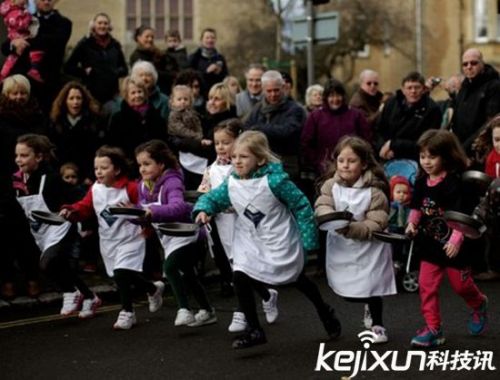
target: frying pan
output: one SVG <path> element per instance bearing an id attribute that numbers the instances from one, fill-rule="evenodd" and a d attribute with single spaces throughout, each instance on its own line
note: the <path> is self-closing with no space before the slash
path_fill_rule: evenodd
<path id="1" fill-rule="evenodd" d="M 444 213 L 444 217 L 449 227 L 453 229 L 457 230 L 463 233 L 467 237 L 471 239 L 476 239 L 480 237 L 485 231 L 486 227 L 477 217 L 471 216 L 455 211 L 447 211 Z"/>
<path id="2" fill-rule="evenodd" d="M 340 229 L 348 226 L 351 221 L 353 217 L 352 213 L 348 211 L 336 211 L 317 217 L 316 219 L 319 229 L 325 231 L 332 231 Z"/>
<path id="3" fill-rule="evenodd" d="M 175 222 L 171 223 L 163 223 L 158 226 L 158 230 L 165 235 L 170 236 L 184 237 L 187 236 L 193 236 L 198 234 L 200 227 L 198 224 L 192 223 L 186 223 Z"/>
<path id="4" fill-rule="evenodd" d="M 403 234 L 381 231 L 373 231 L 372 236 L 378 240 L 389 243 L 404 242 L 409 240 L 409 237 Z"/>
<path id="5" fill-rule="evenodd" d="M 138 216 L 136 217 L 144 216 L 146 212 L 143 209 L 131 207 L 109 207 L 108 209 L 111 214 L 115 215 Z"/>
<path id="6" fill-rule="evenodd" d="M 34 210 L 31 212 L 31 216 L 37 221 L 41 223 L 52 225 L 61 225 L 66 222 L 67 222 L 67 220 L 58 214 L 56 213 L 38 210 Z"/>
<path id="7" fill-rule="evenodd" d="M 468 183 L 474 186 L 481 194 L 485 193 L 492 180 L 492 178 L 486 174 L 480 171 L 474 170 L 465 171 L 462 175 L 462 179 L 464 183 Z"/>

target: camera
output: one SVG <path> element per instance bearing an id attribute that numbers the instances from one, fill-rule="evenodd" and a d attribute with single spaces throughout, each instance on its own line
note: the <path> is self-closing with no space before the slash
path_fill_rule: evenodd
<path id="1" fill-rule="evenodd" d="M 441 83 L 442 82 L 442 78 L 437 77 L 433 77 L 431 80 L 432 84 L 435 86 Z"/>

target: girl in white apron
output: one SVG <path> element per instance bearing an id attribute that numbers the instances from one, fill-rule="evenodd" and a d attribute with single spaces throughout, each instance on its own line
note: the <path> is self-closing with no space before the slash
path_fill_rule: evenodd
<path id="1" fill-rule="evenodd" d="M 79 311 L 79 317 L 84 319 L 94 317 L 97 308 L 101 305 L 101 301 L 77 275 L 77 260 L 71 256 L 77 236 L 76 227 L 67 222 L 60 225 L 49 225 L 34 220 L 30 212 L 34 211 L 57 212 L 62 203 L 69 200 L 71 190 L 62 180 L 57 173 L 50 168 L 49 161 L 53 155 L 53 145 L 46 136 L 31 134 L 18 137 L 16 148 L 16 163 L 20 170 L 14 176 L 14 184 L 17 194 L 17 199 L 30 223 L 31 232 L 41 252 L 40 267 L 58 286 L 63 292 L 63 305 L 59 313 L 66 316 Z"/>
<path id="2" fill-rule="evenodd" d="M 196 204 L 194 210 L 197 222 L 207 223 L 212 216 L 233 206 L 237 214 L 232 249 L 234 275 L 233 279 L 240 309 L 245 315 L 248 326 L 247 332 L 233 340 L 233 348 L 238 349 L 266 343 L 266 337 L 258 319 L 253 292 L 254 290 L 262 297 L 267 323 L 273 323 L 278 315 L 276 290 L 268 290 L 269 285 L 282 285 L 292 283 L 309 298 L 314 305 L 326 330 L 331 337 L 337 337 L 340 333 L 340 324 L 333 311 L 323 300 L 315 284 L 304 275 L 305 251 L 318 248 L 317 230 L 314 221 L 312 209 L 305 195 L 290 181 L 281 164 L 270 150 L 267 139 L 263 133 L 255 131 L 247 131 L 240 135 L 234 144 L 232 155 L 234 173 L 219 186 L 201 197 Z"/>
<path id="3" fill-rule="evenodd" d="M 187 325 L 192 327 L 215 323 L 217 319 L 213 308 L 209 303 L 206 293 L 195 272 L 195 266 L 197 251 L 201 245 L 198 241 L 198 234 L 191 236 L 181 237 L 164 235 L 158 229 L 158 225 L 163 222 L 190 222 L 191 206 L 184 201 L 183 195 L 184 191 L 183 176 L 176 158 L 165 143 L 159 140 L 152 140 L 137 147 L 135 153 L 142 179 L 139 184 L 139 204 L 146 211 L 145 220 L 152 224 L 157 233 L 164 251 L 165 258 L 164 269 L 166 277 L 171 287 L 178 305 L 178 310 L 174 325 L 179 326 Z M 200 307 L 199 311 L 195 315 L 190 309 L 186 288 L 191 290 Z"/>
<path id="4" fill-rule="evenodd" d="M 120 148 L 104 146 L 97 150 L 95 160 L 95 174 L 97 180 L 82 201 L 69 205 L 65 205 L 61 211 L 61 215 L 73 221 L 81 221 L 90 218 L 94 213 L 97 217 L 100 249 L 107 274 L 115 279 L 121 299 L 122 309 L 113 327 L 118 330 L 130 329 L 136 322 L 136 318 L 132 303 L 132 285 L 148 294 L 149 312 L 155 312 L 161 308 L 164 285 L 161 281 L 153 282 L 147 281 L 142 275 L 142 270 L 145 253 L 145 240 L 141 226 L 131 223 L 128 219 L 110 214 L 108 210 L 109 206 L 124 205 L 138 202 L 137 183 L 128 179 L 126 175 L 128 167 L 125 155 Z"/>
<path id="5" fill-rule="evenodd" d="M 375 343 L 384 343 L 388 340 L 382 319 L 382 296 L 396 294 L 391 248 L 389 244 L 372 239 L 371 232 L 384 230 L 388 224 L 389 203 L 387 198 L 388 184 L 382 169 L 375 159 L 370 145 L 363 139 L 356 137 L 346 137 L 339 142 L 334 151 L 332 165 L 321 188 L 321 193 L 315 204 L 317 217 L 335 211 L 350 211 L 353 215 L 353 221 L 345 228 L 329 231 L 327 235 L 326 270 L 329 285 L 335 293 L 352 302 L 361 302 L 367 304 L 372 318 L 372 332 L 376 334 Z"/>
<path id="6" fill-rule="evenodd" d="M 216 187 L 220 186 L 233 170 L 230 159 L 232 148 L 236 139 L 242 130 L 243 124 L 239 119 L 233 118 L 219 123 L 214 129 L 214 142 L 217 158 L 205 171 L 202 181 L 198 189 L 199 192 L 205 193 Z M 233 295 L 232 279 L 233 275 L 230 263 L 232 261 L 231 252 L 236 214 L 232 208 L 224 212 L 217 215 L 214 219 L 214 223 L 211 223 L 212 229 L 210 235 L 213 241 L 212 250 L 215 263 L 220 272 L 221 278 L 221 295 L 226 297 Z M 240 332 L 246 329 L 246 321 L 244 315 L 240 310 L 233 313 L 233 318 L 228 330 L 231 332 Z"/>

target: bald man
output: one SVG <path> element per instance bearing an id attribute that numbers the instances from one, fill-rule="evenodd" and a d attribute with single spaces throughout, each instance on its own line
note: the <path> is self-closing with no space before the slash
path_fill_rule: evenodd
<path id="1" fill-rule="evenodd" d="M 353 95 L 349 103 L 351 107 L 359 109 L 371 125 L 374 122 L 379 113 L 380 106 L 383 95 L 379 89 L 380 85 L 379 77 L 378 73 L 372 70 L 366 69 L 361 72 L 359 78 L 359 88 Z"/>
<path id="2" fill-rule="evenodd" d="M 500 82 L 499 73 L 490 65 L 485 63 L 481 52 L 477 48 L 472 48 L 465 51 L 462 57 L 462 70 L 464 77 L 462 85 L 456 97 L 455 110 L 452 121 L 451 128 L 470 155 L 470 148 L 480 129 L 487 121 L 495 115 L 500 112 Z"/>

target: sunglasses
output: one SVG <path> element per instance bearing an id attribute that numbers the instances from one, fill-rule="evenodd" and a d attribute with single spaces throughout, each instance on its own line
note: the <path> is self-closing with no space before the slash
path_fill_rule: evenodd
<path id="1" fill-rule="evenodd" d="M 379 82 L 375 82 L 377 81 L 373 82 L 370 81 L 365 83 L 369 86 L 373 85 L 376 86 L 380 85 L 379 84 Z"/>
<path id="2" fill-rule="evenodd" d="M 465 67 L 470 66 L 468 65 L 473 66 L 477 66 L 479 63 L 479 61 L 474 60 L 470 61 L 462 62 L 462 66 Z"/>

